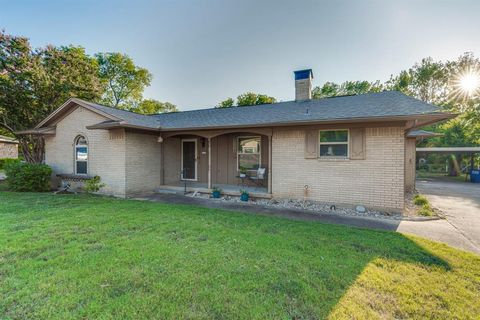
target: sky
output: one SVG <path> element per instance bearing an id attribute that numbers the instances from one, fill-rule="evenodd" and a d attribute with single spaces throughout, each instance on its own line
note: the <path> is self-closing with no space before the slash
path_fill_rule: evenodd
<path id="1" fill-rule="evenodd" d="M 81 45 L 90 55 L 99 52 L 119 52 L 128 54 L 138 66 L 147 68 L 154 76 L 151 86 L 146 89 L 144 97 L 175 103 L 181 111 L 215 106 L 219 101 L 250 91 L 271 95 L 280 100 L 294 100 L 294 84 L 293 71 L 306 68 L 313 68 L 315 87 L 327 81 L 342 82 L 348 80 L 384 80 L 428 56 L 441 60 L 454 59 L 464 52 L 473 52 L 477 57 L 480 53 L 480 1 L 442 0 L 363 1 L 257 0 L 179 0 L 175 1 L 119 0 L 0 0 L 0 27 L 8 33 L 28 37 L 34 47 L 53 45 Z"/>

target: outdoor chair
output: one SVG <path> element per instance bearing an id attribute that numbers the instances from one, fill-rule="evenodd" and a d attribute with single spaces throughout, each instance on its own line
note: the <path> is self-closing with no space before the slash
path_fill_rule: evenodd
<path id="1" fill-rule="evenodd" d="M 265 180 L 266 172 L 266 168 L 258 168 L 257 171 L 256 176 L 248 176 L 249 181 L 250 180 L 258 186 L 263 186 Z"/>

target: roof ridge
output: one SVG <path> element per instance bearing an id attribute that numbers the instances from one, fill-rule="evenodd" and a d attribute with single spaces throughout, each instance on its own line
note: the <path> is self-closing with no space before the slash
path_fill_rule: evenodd
<path id="1" fill-rule="evenodd" d="M 187 113 L 194 112 L 212 110 L 229 110 L 233 108 L 256 107 L 265 106 L 269 106 L 283 104 L 298 102 L 299 103 L 317 101 L 326 99 L 345 98 L 363 96 L 380 94 L 393 92 L 395 93 L 399 93 L 406 96 L 405 94 L 397 90 L 385 90 L 380 92 L 369 92 L 361 94 L 357 94 L 337 96 L 319 98 L 315 98 L 304 100 L 293 100 L 281 101 L 273 103 L 267 103 L 255 105 L 234 106 L 220 108 L 218 107 L 211 107 L 196 109 L 165 113 L 151 114 L 147 115 L 150 116 L 157 117 L 162 115 L 171 114 Z"/>

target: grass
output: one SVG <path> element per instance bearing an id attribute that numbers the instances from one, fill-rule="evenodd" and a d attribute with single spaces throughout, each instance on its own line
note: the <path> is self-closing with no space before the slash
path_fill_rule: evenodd
<path id="1" fill-rule="evenodd" d="M 460 174 L 457 176 L 451 176 L 446 173 L 440 173 L 430 172 L 423 170 L 418 170 L 417 169 L 416 174 L 417 179 L 441 179 L 446 181 L 467 182 L 469 183 L 471 181 L 465 181 L 465 174 Z"/>
<path id="2" fill-rule="evenodd" d="M 413 202 L 415 205 L 420 207 L 418 210 L 418 214 L 422 216 L 431 216 L 435 215 L 435 213 L 428 200 L 425 196 L 418 194 L 416 194 L 413 198 Z"/>
<path id="3" fill-rule="evenodd" d="M 0 192 L 0 318 L 13 319 L 77 319 L 81 318 L 122 319 L 132 318 L 259 319 L 314 319 L 323 318 L 342 319 L 429 318 L 476 318 L 480 313 L 480 257 L 423 239 L 394 233 L 283 219 L 195 207 L 87 196 Z"/>

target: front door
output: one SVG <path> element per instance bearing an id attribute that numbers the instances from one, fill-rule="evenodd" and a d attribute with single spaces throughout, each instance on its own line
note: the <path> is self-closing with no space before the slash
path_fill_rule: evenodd
<path id="1" fill-rule="evenodd" d="M 182 141 L 182 180 L 197 180 L 197 148 L 196 139 L 187 139 Z"/>

